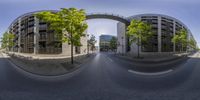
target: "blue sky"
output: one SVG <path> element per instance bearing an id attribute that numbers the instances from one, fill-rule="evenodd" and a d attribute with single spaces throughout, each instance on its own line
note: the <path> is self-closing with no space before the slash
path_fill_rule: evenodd
<path id="1" fill-rule="evenodd" d="M 25 13 L 40 10 L 59 10 L 59 8 L 61 8 L 66 7 L 64 8 L 72 7 L 81 8 L 85 9 L 87 13 L 100 12 L 105 13 L 103 12 L 110 13 L 119 14 L 124 16 L 127 17 L 132 15 L 148 13 L 155 13 L 168 15 L 176 18 L 180 20 L 189 27 L 194 36 L 197 41 L 199 46 L 200 46 L 200 20 L 199 22 L 200 14 L 199 10 L 200 8 L 200 1 L 196 0 L 1 0 L 0 3 L 0 37 L 4 31 L 5 32 L 8 27 L 13 20 L 17 17 Z M 109 34 L 116 35 L 116 22 L 117 21 L 97 19 L 99 20 L 88 20 L 89 27 L 88 32 L 88 33 L 92 33 L 98 36 L 101 34 Z"/>

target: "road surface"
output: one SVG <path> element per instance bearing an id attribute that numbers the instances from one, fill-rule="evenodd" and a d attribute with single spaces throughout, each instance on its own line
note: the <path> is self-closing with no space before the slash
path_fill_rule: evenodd
<path id="1" fill-rule="evenodd" d="M 81 66 L 86 68 L 76 75 L 66 80 L 55 82 L 51 82 L 35 80 L 31 79 L 24 75 L 16 71 L 6 58 L 4 58 L 0 54 L 0 100 L 200 100 L 200 58 L 196 57 L 190 59 L 185 63 L 180 66 L 175 70 L 169 73 L 163 75 L 151 76 L 147 76 L 135 74 L 128 71 L 129 70 L 124 61 L 119 60 L 110 54 L 104 53 L 99 53 L 91 60 Z"/>

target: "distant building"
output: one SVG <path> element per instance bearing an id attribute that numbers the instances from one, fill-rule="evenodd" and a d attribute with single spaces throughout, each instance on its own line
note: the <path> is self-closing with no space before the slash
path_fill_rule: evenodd
<path id="1" fill-rule="evenodd" d="M 99 39 L 100 39 L 99 44 L 99 50 L 102 51 L 109 51 L 111 49 L 110 44 L 110 40 L 114 37 L 116 36 L 108 35 L 101 35 Z"/>

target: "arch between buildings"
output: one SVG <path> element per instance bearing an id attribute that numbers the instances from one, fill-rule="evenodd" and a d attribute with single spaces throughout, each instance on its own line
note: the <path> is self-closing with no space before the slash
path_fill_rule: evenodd
<path id="1" fill-rule="evenodd" d="M 125 25 L 124 30 L 125 33 L 126 29 L 126 28 L 130 23 L 131 22 L 124 17 L 119 15 L 112 14 L 108 14 L 104 13 L 103 14 L 99 13 L 96 14 L 87 14 L 86 16 L 86 20 L 97 19 L 108 19 L 118 21 L 124 24 Z M 119 54 L 120 52 L 123 53 L 127 53 L 125 52 L 130 51 L 130 46 L 128 44 L 129 39 L 128 38 L 125 34 L 126 33 L 122 34 L 121 32 L 119 33 L 117 33 L 118 42 L 119 41 L 123 41 L 120 43 L 124 43 L 122 44 L 118 44 L 118 47 L 121 48 L 117 50 L 119 50 Z"/>

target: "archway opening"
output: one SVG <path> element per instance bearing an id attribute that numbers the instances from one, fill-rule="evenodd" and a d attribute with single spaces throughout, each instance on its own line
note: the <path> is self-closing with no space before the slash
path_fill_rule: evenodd
<path id="1" fill-rule="evenodd" d="M 111 50 L 111 45 L 113 45 L 109 42 L 115 38 L 116 49 L 114 51 L 120 53 L 125 53 L 127 50 L 127 38 L 125 34 L 126 28 L 126 27 L 129 23 L 129 21 L 125 18 L 123 16 L 110 14 L 89 14 L 86 16 L 87 20 L 86 20 L 89 26 L 87 33 L 90 35 L 88 36 L 94 35 L 96 37 L 97 43 L 95 45 L 98 49 L 98 51 L 109 51 L 113 51 L 113 49 Z"/>
<path id="2" fill-rule="evenodd" d="M 94 35 L 96 40 L 97 40 L 96 44 L 95 45 L 99 52 L 100 51 L 107 51 L 111 50 L 109 49 L 110 47 L 108 42 L 113 38 L 116 38 L 117 40 L 117 25 L 118 21 L 106 19 L 93 19 L 91 20 L 87 20 L 87 22 L 89 26 L 87 31 L 87 35 L 88 33 L 90 37 L 91 36 Z"/>

